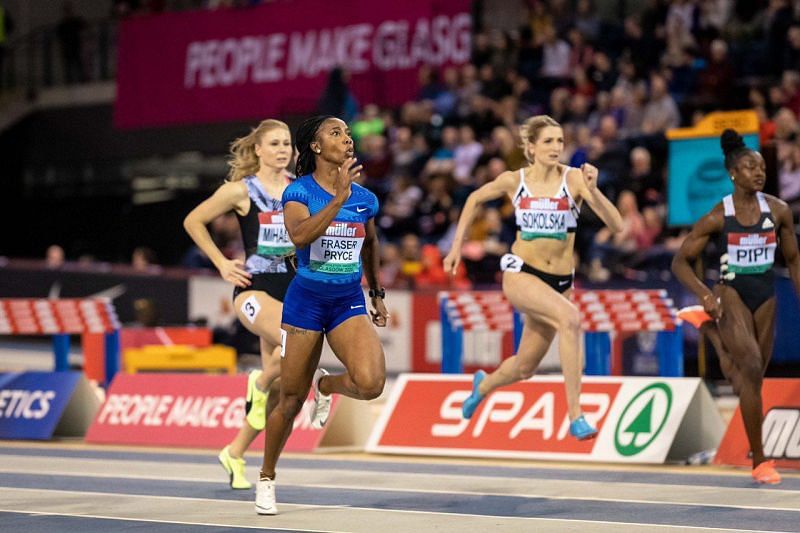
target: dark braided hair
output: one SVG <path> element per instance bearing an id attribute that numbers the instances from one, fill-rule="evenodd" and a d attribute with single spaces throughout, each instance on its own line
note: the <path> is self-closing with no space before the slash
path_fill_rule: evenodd
<path id="1" fill-rule="evenodd" d="M 720 141 L 725 159 L 725 168 L 729 171 L 735 167 L 740 157 L 753 151 L 746 146 L 741 135 L 736 131 L 732 129 L 725 129 L 722 134 Z"/>
<path id="2" fill-rule="evenodd" d="M 318 131 L 321 125 L 327 120 L 335 117 L 331 115 L 317 115 L 306 120 L 299 126 L 295 136 L 296 146 L 299 154 L 297 160 L 295 173 L 298 177 L 304 175 L 313 173 L 316 169 L 315 154 L 309 145 L 314 142 Z"/>

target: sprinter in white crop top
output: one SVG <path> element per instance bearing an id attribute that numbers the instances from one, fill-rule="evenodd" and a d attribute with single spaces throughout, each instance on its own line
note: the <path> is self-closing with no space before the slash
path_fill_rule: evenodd
<path id="1" fill-rule="evenodd" d="M 580 316 L 576 306 L 569 300 L 573 279 L 573 245 L 580 205 L 585 201 L 613 232 L 622 230 L 622 218 L 616 208 L 597 187 L 598 170 L 587 163 L 577 170 L 559 163 L 564 147 L 563 130 L 555 120 L 547 116 L 534 116 L 521 127 L 525 152 L 530 164 L 517 172 L 505 172 L 470 195 L 461 214 L 452 248 L 444 260 L 444 269 L 454 274 L 461 258 L 461 245 L 479 204 L 508 195 L 514 203 L 518 232 L 510 254 L 503 256 L 500 267 L 503 271 L 503 291 L 507 298 L 526 317 L 518 353 L 507 359 L 490 375 L 480 371 L 474 377 L 472 394 L 463 404 L 463 416 L 470 419 L 484 397 L 497 388 L 532 377 L 555 335 L 559 332 L 559 348 L 565 384 L 571 435 L 581 440 L 593 438 L 597 433 L 593 423 L 582 415 L 579 400 L 581 384 Z"/>

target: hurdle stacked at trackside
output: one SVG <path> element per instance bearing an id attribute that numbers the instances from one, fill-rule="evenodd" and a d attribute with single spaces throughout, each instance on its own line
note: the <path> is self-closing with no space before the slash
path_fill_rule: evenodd
<path id="1" fill-rule="evenodd" d="M 0 335 L 52 335 L 56 371 L 64 371 L 69 369 L 68 358 L 70 343 L 70 334 L 97 333 L 105 334 L 106 381 L 109 383 L 119 368 L 119 334 L 120 324 L 111 300 L 105 298 L 91 299 L 65 299 L 0 299 Z"/>
<path id="2" fill-rule="evenodd" d="M 619 374 L 621 366 L 619 348 L 612 350 L 613 341 L 618 335 L 642 332 L 655 332 L 660 376 L 683 376 L 682 328 L 673 303 L 664 289 L 641 290 L 574 290 L 572 299 L 581 314 L 586 360 L 585 374 L 602 375 Z M 463 368 L 464 333 L 474 331 L 513 332 L 515 352 L 522 332 L 522 320 L 520 314 L 513 308 L 500 291 L 441 291 L 439 295 L 440 318 L 442 323 L 442 373 L 462 373 Z"/>

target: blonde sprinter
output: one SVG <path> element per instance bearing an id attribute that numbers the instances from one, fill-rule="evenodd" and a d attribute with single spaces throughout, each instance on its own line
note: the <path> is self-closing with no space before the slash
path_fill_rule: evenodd
<path id="1" fill-rule="evenodd" d="M 587 163 L 577 170 L 559 163 L 564 147 L 563 130 L 555 120 L 547 116 L 536 116 L 528 120 L 521 128 L 523 144 L 529 165 L 517 172 L 505 172 L 470 195 L 461 214 L 452 248 L 444 260 L 445 269 L 454 274 L 461 258 L 461 248 L 465 233 L 472 221 L 477 208 L 483 203 L 507 195 L 513 200 L 519 230 L 511 252 L 502 258 L 503 292 L 508 299 L 524 316 L 524 327 L 518 353 L 507 359 L 490 375 L 480 371 L 474 377 L 472 395 L 463 403 L 464 418 L 470 418 L 483 398 L 497 388 L 532 377 L 555 335 L 559 333 L 559 353 L 565 384 L 571 434 L 580 439 L 593 438 L 597 432 L 583 417 L 579 401 L 582 367 L 579 338 L 581 332 L 579 311 L 569 299 L 573 281 L 573 255 L 574 237 L 580 205 L 585 201 L 613 232 L 622 230 L 622 218 L 618 211 L 597 187 L 598 170 Z"/>
<path id="2" fill-rule="evenodd" d="M 229 476 L 232 489 L 249 489 L 252 485 L 245 479 L 243 454 L 265 425 L 268 392 L 280 373 L 280 325 L 283 298 L 294 273 L 293 267 L 288 259 L 294 251 L 285 229 L 280 198 L 292 178 L 286 169 L 292 159 L 293 151 L 289 127 L 281 121 L 269 119 L 263 121 L 248 135 L 232 142 L 228 180 L 210 197 L 197 206 L 184 220 L 184 227 L 196 244 L 212 261 L 223 279 L 234 285 L 234 305 L 239 321 L 260 339 L 262 370 L 251 372 L 248 378 L 246 422 L 232 442 L 221 451 L 219 459 Z M 239 221 L 245 246 L 246 261 L 226 258 L 214 242 L 206 227 L 213 219 L 234 210 Z M 276 403 L 278 394 L 271 394 L 270 408 Z"/>

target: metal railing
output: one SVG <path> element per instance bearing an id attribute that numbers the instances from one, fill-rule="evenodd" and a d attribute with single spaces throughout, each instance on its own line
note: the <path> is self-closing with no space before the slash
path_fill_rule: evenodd
<path id="1" fill-rule="evenodd" d="M 43 88 L 110 80 L 116 77 L 117 21 L 110 18 L 91 21 L 86 21 L 79 32 L 77 43 L 71 45 L 61 38 L 58 24 L 36 28 L 26 34 L 11 38 L 2 53 L 4 58 L 0 63 L 0 94 L 22 93 L 29 99 L 34 99 Z"/>

